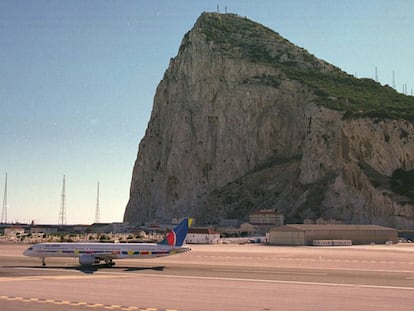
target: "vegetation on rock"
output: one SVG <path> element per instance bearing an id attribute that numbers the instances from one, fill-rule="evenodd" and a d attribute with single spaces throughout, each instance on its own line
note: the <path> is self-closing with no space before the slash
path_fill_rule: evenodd
<path id="1" fill-rule="evenodd" d="M 394 192 L 407 197 L 411 200 L 411 203 L 414 203 L 414 170 L 406 171 L 405 171 L 401 169 L 397 169 L 393 174 L 392 176 L 391 183 L 391 187 Z"/>
<path id="2" fill-rule="evenodd" d="M 370 79 L 359 79 L 352 76 L 331 65 L 325 64 L 303 49 L 297 48 L 291 43 L 272 30 L 260 24 L 233 14 L 225 14 L 205 13 L 199 21 L 200 29 L 206 36 L 207 41 L 212 42 L 214 48 L 229 57 L 238 57 L 246 59 L 252 62 L 263 63 L 280 68 L 290 79 L 297 80 L 314 89 L 317 96 L 317 103 L 335 110 L 346 111 L 346 117 L 365 117 L 385 119 L 404 119 L 414 123 L 414 97 L 402 94 L 388 86 L 384 86 Z M 324 65 L 329 66 L 330 70 L 323 70 Z"/>

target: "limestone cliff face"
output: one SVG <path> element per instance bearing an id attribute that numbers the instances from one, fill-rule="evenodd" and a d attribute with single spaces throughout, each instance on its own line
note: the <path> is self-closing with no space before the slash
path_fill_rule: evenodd
<path id="1" fill-rule="evenodd" d="M 124 216 L 124 221 L 140 223 L 155 219 L 169 219 L 186 215 L 196 216 L 199 222 L 215 222 L 222 218 L 246 218 L 252 211 L 265 208 L 275 208 L 285 214 L 288 222 L 299 222 L 306 218 L 336 218 L 351 223 L 373 223 L 405 228 L 414 225 L 414 207 L 409 199 L 391 191 L 390 178 L 396 169 L 414 170 L 414 130 L 412 122 L 396 118 L 375 118 L 347 113 L 347 109 L 333 109 L 322 100 L 320 90 L 301 78 L 294 78 L 300 72 L 315 72 L 326 75 L 343 74 L 339 69 L 316 58 L 266 28 L 238 16 L 227 14 L 204 13 L 184 38 L 177 56 L 172 61 L 157 89 L 152 113 L 145 136 L 141 141 L 132 177 L 130 197 Z M 343 99 L 324 96 L 329 100 L 339 102 Z"/>

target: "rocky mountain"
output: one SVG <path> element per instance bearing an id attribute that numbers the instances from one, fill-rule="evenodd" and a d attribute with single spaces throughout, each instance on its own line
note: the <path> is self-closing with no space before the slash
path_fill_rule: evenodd
<path id="1" fill-rule="evenodd" d="M 203 13 L 189 32 L 184 37 L 177 56 L 171 60 L 168 68 L 156 91 L 152 114 L 145 135 L 140 144 L 133 172 L 129 199 L 123 220 L 137 224 L 154 219 L 169 219 L 186 215 L 196 217 L 199 223 L 216 223 L 222 218 L 235 218 L 246 219 L 252 211 L 263 209 L 276 209 L 285 215 L 286 223 L 296 223 L 308 218 L 319 218 L 343 220 L 347 223 L 379 224 L 400 228 L 412 228 L 414 224 L 414 97 L 400 94 L 388 86 L 383 86 L 369 79 L 358 79 L 315 57 L 264 26 L 233 14 Z"/>

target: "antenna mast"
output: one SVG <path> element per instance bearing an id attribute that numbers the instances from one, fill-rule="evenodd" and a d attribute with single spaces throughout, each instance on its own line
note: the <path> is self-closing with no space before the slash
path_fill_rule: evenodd
<path id="1" fill-rule="evenodd" d="M 395 72 L 393 69 L 393 75 L 392 76 L 393 80 L 392 82 L 392 86 L 395 90 L 396 87 L 395 80 Z"/>
<path id="2" fill-rule="evenodd" d="M 0 223 L 7 223 L 7 174 L 6 172 L 5 179 L 5 183 L 4 194 L 2 210 L 1 219 Z"/>
<path id="3" fill-rule="evenodd" d="M 100 221 L 100 217 L 99 200 L 99 183 L 98 181 L 97 188 L 97 197 L 96 204 L 95 219 L 95 223 L 99 223 Z"/>
<path id="4" fill-rule="evenodd" d="M 63 177 L 63 182 L 61 198 L 61 203 L 59 215 L 59 224 L 61 225 L 65 225 L 66 223 L 66 207 L 65 190 L 65 174 Z"/>

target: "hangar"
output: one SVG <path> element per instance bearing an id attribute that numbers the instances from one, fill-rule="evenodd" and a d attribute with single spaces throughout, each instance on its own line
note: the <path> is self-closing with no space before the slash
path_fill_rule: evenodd
<path id="1" fill-rule="evenodd" d="M 284 226 L 272 228 L 269 233 L 269 243 L 275 245 L 313 245 L 314 241 L 321 240 L 348 240 L 352 241 L 352 244 L 383 244 L 391 242 L 396 244 L 398 241 L 398 235 L 397 230 L 391 228 L 375 225 L 362 225 L 340 224 L 289 224 Z"/>

